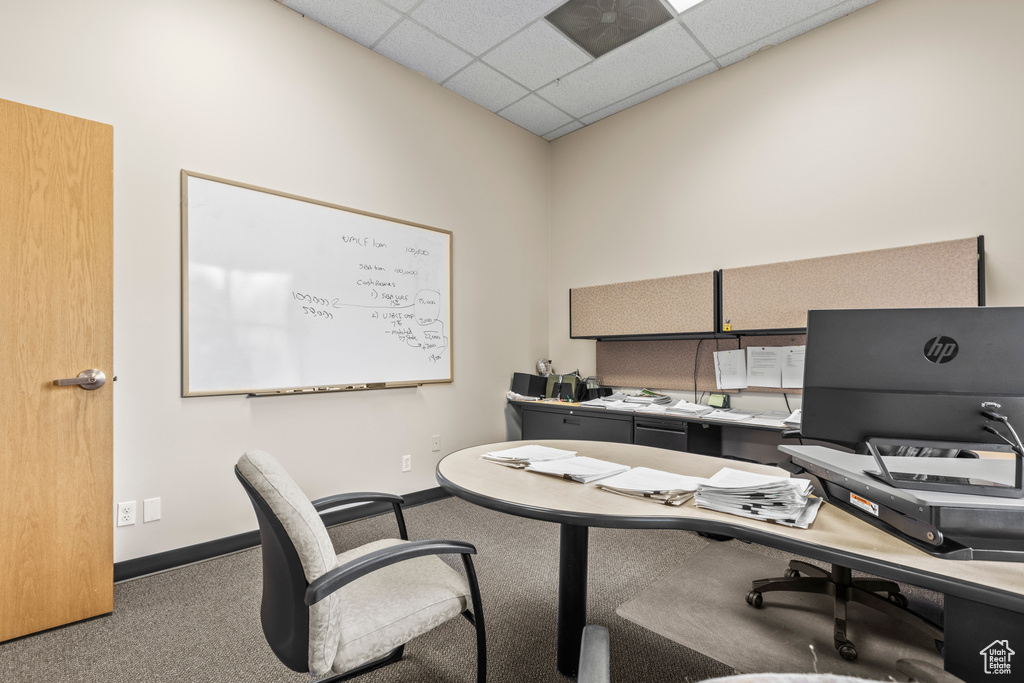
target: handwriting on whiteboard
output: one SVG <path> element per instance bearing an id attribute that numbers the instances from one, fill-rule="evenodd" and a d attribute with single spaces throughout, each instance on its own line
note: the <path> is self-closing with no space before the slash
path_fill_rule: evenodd
<path id="1" fill-rule="evenodd" d="M 382 303 L 376 305 L 343 301 L 340 297 L 325 296 L 321 293 L 291 291 L 292 296 L 299 304 L 304 314 L 323 321 L 331 321 L 336 319 L 329 309 L 366 308 L 368 319 L 378 322 L 380 333 L 409 347 L 422 350 L 430 362 L 434 363 L 441 359 L 448 344 L 444 321 L 438 320 L 441 308 L 441 292 L 424 289 L 413 294 L 377 290 L 380 288 L 397 287 L 397 283 L 360 278 L 356 282 L 357 287 L 372 287 L 371 299 L 379 299 Z M 415 271 L 405 271 L 410 275 L 416 275 Z"/>

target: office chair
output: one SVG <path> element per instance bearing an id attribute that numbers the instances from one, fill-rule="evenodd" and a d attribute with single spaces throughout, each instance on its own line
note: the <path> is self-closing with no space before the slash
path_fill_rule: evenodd
<path id="1" fill-rule="evenodd" d="M 941 650 L 943 637 L 941 609 L 934 605 L 935 615 L 928 615 L 910 609 L 909 601 L 896 582 L 872 578 L 853 578 L 849 568 L 834 564 L 829 571 L 799 560 L 791 560 L 783 577 L 754 580 L 746 598 L 747 603 L 756 608 L 763 607 L 763 592 L 786 591 L 831 595 L 833 599 L 834 621 L 833 635 L 835 648 L 844 659 L 853 661 L 858 655 L 855 645 L 846 637 L 847 606 L 850 601 L 864 605 L 906 624 L 922 630 L 934 639 L 937 647 Z M 927 457 L 951 457 L 978 458 L 976 453 L 952 449 L 927 454 Z M 838 444 L 861 453 L 867 452 L 863 444 Z M 782 433 L 784 438 L 800 437 L 799 430 L 787 430 Z"/>
<path id="2" fill-rule="evenodd" d="M 799 560 L 791 560 L 783 577 L 753 580 L 751 590 L 746 596 L 747 603 L 756 608 L 763 607 L 763 593 L 777 591 L 789 591 L 831 595 L 833 599 L 834 619 L 833 635 L 835 648 L 845 660 L 854 660 L 858 654 L 854 645 L 846 636 L 847 603 L 855 602 L 871 608 L 906 624 L 925 631 L 939 645 L 943 638 L 942 626 L 931 619 L 910 609 L 908 600 L 896 582 L 874 578 L 853 578 L 849 568 L 834 564 L 829 571 Z"/>
<path id="3" fill-rule="evenodd" d="M 249 451 L 240 458 L 234 470 L 253 505 L 260 529 L 263 559 L 262 626 L 266 640 L 279 659 L 292 670 L 320 676 L 331 675 L 320 682 L 345 680 L 401 659 L 407 642 L 460 614 L 475 626 L 477 650 L 477 682 L 486 681 L 485 633 L 480 594 L 471 557 L 477 550 L 468 543 L 446 540 L 409 541 L 401 509 L 402 497 L 379 493 L 340 494 L 311 502 L 278 462 L 265 451 Z M 400 539 L 382 539 L 337 554 L 319 513 L 323 511 L 356 502 L 391 502 L 399 528 Z M 459 554 L 463 561 L 464 575 L 441 560 L 439 554 Z"/>

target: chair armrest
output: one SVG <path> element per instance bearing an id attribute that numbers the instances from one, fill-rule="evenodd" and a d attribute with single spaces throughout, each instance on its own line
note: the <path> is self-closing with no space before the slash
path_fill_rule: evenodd
<path id="1" fill-rule="evenodd" d="M 610 636 L 606 627 L 588 623 L 583 630 L 578 671 L 577 683 L 610 683 Z"/>
<path id="2" fill-rule="evenodd" d="M 349 493 L 337 494 L 311 501 L 315 509 L 320 513 L 333 508 L 354 503 L 377 502 L 391 503 L 398 525 L 400 538 L 408 541 L 408 536 L 403 513 L 401 507 L 404 503 L 404 498 L 395 494 L 376 492 L 353 492 Z"/>
<path id="3" fill-rule="evenodd" d="M 305 593 L 305 605 L 312 605 L 355 580 L 372 572 L 396 563 L 422 556 L 456 553 L 464 555 L 477 553 L 475 547 L 468 543 L 450 540 L 422 540 L 384 548 L 357 558 L 331 570 L 315 580 L 308 587 Z"/>
<path id="4" fill-rule="evenodd" d="M 383 502 L 404 504 L 404 499 L 400 496 L 388 493 L 372 492 L 355 492 L 349 493 L 337 494 L 311 501 L 314 507 L 318 512 L 328 509 L 354 503 L 369 502 Z"/>

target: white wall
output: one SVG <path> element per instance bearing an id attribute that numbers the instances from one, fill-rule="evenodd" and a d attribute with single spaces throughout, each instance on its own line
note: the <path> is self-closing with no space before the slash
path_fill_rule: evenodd
<path id="1" fill-rule="evenodd" d="M 557 368 L 595 371 L 595 342 L 568 339 L 568 288 L 985 235 L 988 304 L 1024 305 L 1024 229 L 1024 90 L 1022 86 L 1024 3 L 1020 0 L 885 0 L 553 142 L 551 194 L 550 352 Z M 553 266 L 571 256 L 581 265 L 572 269 Z"/>
<path id="2" fill-rule="evenodd" d="M 995 305 L 1024 304 L 1024 231 L 1019 229 L 1024 212 L 1024 92 L 1019 85 L 1024 46 L 1014 35 L 1024 21 L 1022 0 L 886 0 L 549 144 L 506 121 L 269 0 L 37 0 L 31 3 L 4 2 L 0 36 L 0 97 L 113 124 L 115 145 L 115 500 L 163 498 L 163 520 L 116 530 L 115 560 L 124 560 L 252 529 L 255 521 L 230 468 L 243 449 L 264 448 L 280 456 L 312 497 L 340 490 L 379 489 L 408 492 L 434 486 L 430 434 L 442 434 L 442 452 L 504 437 L 504 397 L 510 373 L 529 369 L 542 356 L 554 358 L 558 368 L 594 372 L 594 342 L 568 340 L 568 288 L 986 234 L 989 303 Z M 455 232 L 454 383 L 416 389 L 250 400 L 238 397 L 180 399 L 180 304 L 179 175 L 182 168 L 440 227 Z M 414 472 L 398 473 L 402 453 L 413 453 Z"/>
<path id="3" fill-rule="evenodd" d="M 115 560 L 119 561 L 255 529 L 253 512 L 231 470 L 243 450 L 262 447 L 281 458 L 311 497 L 347 490 L 387 490 L 403 493 L 435 487 L 433 469 L 440 456 L 457 448 L 505 438 L 504 393 L 512 371 L 527 369 L 547 351 L 547 284 L 543 276 L 508 281 L 530 261 L 546 268 L 549 143 L 270 0 L 36 0 L 30 3 L 3 2 L 0 36 L 0 97 L 114 125 L 115 149 L 115 369 L 115 491 L 115 501 L 162 497 L 163 520 L 115 530 Z M 290 398 L 180 398 L 180 172 L 182 168 L 439 227 L 454 232 L 453 385 Z M 400 455 L 413 454 L 413 472 L 400 474 Z M 442 436 L 442 452 L 430 453 L 430 435 Z"/>

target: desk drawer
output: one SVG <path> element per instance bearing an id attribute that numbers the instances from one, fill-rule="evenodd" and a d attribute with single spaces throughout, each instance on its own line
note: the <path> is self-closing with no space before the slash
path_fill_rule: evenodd
<path id="1" fill-rule="evenodd" d="M 594 416 L 575 414 L 569 410 L 553 412 L 523 408 L 522 415 L 522 436 L 523 440 L 548 439 L 565 439 L 603 441 L 619 443 L 632 443 L 632 419 L 628 417 L 620 418 L 616 416 Z"/>
<path id="2" fill-rule="evenodd" d="M 643 445 L 679 451 L 687 451 L 687 432 L 686 423 L 679 422 L 675 423 L 644 420 L 638 417 L 634 421 L 634 444 Z"/>

